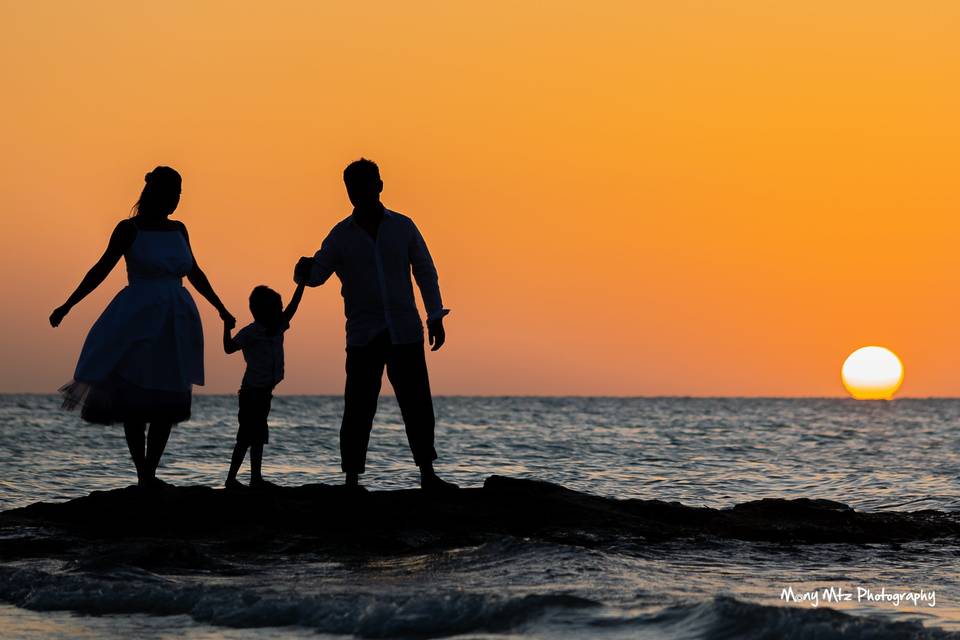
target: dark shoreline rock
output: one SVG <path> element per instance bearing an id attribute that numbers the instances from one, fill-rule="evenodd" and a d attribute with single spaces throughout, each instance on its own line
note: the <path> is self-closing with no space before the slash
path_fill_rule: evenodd
<path id="1" fill-rule="evenodd" d="M 902 512 L 858 512 L 838 502 L 806 499 L 764 499 L 721 509 L 685 506 L 681 503 L 634 499 L 620 500 L 595 496 L 540 481 L 491 476 L 482 487 L 435 495 L 416 490 L 356 492 L 341 486 L 307 485 L 268 491 L 228 491 L 206 487 L 170 487 L 147 492 L 134 487 L 98 492 L 63 503 L 40 503 L 0 513 L 0 533 L 28 526 L 36 535 L 0 541 L 0 557 L 43 555 L 65 545 L 64 536 L 80 540 L 148 537 L 206 541 L 242 550 L 264 544 L 264 540 L 286 552 L 338 549 L 347 552 L 391 552 L 475 543 L 506 536 L 595 547 L 686 539 L 719 539 L 792 543 L 893 543 L 941 539 L 960 540 L 960 514 L 932 511 Z M 42 530 L 57 536 L 41 535 Z"/>

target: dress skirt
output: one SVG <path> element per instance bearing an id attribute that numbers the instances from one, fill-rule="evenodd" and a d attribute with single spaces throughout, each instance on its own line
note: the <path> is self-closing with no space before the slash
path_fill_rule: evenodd
<path id="1" fill-rule="evenodd" d="M 204 383 L 202 327 L 197 307 L 178 277 L 138 278 L 118 293 L 92 327 L 86 338 L 72 381 L 60 389 L 65 409 L 80 409 L 81 417 L 88 422 L 107 425 L 123 422 L 180 422 L 189 419 L 191 412 L 192 385 Z"/>

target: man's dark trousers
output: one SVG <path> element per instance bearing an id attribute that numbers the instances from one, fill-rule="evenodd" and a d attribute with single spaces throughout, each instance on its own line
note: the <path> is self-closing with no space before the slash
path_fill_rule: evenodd
<path id="1" fill-rule="evenodd" d="M 416 343 L 393 345 L 387 331 L 383 331 L 367 344 L 360 346 L 348 346 L 346 350 L 346 380 L 344 413 L 340 433 L 340 447 L 343 472 L 363 474 L 371 429 L 377 408 L 384 367 L 395 392 L 405 426 L 408 441 L 417 465 L 429 464 L 437 458 L 434 443 L 435 419 L 425 358 L 423 339 Z"/>

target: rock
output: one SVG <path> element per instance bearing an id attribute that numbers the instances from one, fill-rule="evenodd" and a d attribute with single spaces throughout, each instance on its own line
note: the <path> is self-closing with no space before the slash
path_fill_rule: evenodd
<path id="1" fill-rule="evenodd" d="M 87 544 L 91 541 L 135 538 L 188 539 L 242 550 L 270 544 L 283 551 L 334 549 L 344 553 L 393 552 L 482 542 L 496 537 L 511 536 L 594 547 L 630 544 L 647 544 L 665 540 L 710 538 L 799 543 L 887 543 L 960 537 L 960 516 L 936 511 L 862 513 L 835 501 L 803 499 L 767 499 L 745 503 L 726 509 L 691 507 L 676 502 L 598 497 L 541 481 L 492 476 L 480 487 L 433 495 L 419 490 L 358 491 L 339 486 L 316 484 L 265 491 L 232 491 L 202 487 L 169 487 L 148 491 L 134 487 L 98 492 L 63 503 L 40 503 L 0 513 L 0 555 L 18 557 L 56 552 L 71 544 Z M 26 528 L 31 534 L 17 536 Z"/>

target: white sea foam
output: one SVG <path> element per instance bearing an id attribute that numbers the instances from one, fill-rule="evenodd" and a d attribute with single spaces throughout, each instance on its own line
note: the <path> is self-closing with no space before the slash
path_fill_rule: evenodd
<path id="1" fill-rule="evenodd" d="M 132 579 L 131 574 L 96 577 L 65 573 L 50 573 L 35 569 L 0 567 L 0 599 L 36 611 L 69 610 L 89 614 L 119 614 L 188 615 L 199 622 L 232 627 L 300 626 L 327 633 L 348 634 L 371 638 L 400 636 L 433 637 L 478 631 L 500 631 L 507 630 L 557 609 L 588 609 L 597 606 L 595 602 L 572 595 L 531 595 L 514 598 L 456 592 L 430 596 L 397 596 L 385 598 L 359 593 L 332 593 L 319 596 L 300 597 L 289 591 L 258 591 L 206 584 L 183 584 L 173 580 L 153 580 Z"/>
<path id="2" fill-rule="evenodd" d="M 670 606 L 639 616 L 613 616 L 594 601 L 569 595 L 506 597 L 455 592 L 431 596 L 417 595 L 386 597 L 360 593 L 332 593 L 324 596 L 302 597 L 277 592 L 269 595 L 221 586 L 178 584 L 174 581 L 145 581 L 48 573 L 37 570 L 0 568 L 0 598 L 35 611 L 70 610 L 87 614 L 187 615 L 199 623 L 244 628 L 295 626 L 329 634 L 344 634 L 367 638 L 408 637 L 427 638 L 486 632 L 500 633 L 526 629 L 539 634 L 564 633 L 556 626 L 558 617 L 581 628 L 586 635 L 591 628 L 609 637 L 701 638 L 713 640 L 743 640 L 769 638 L 788 640 L 910 639 L 957 640 L 960 635 L 926 627 L 915 621 L 892 621 L 874 617 L 858 617 L 827 609 L 806 609 L 757 605 L 728 597 L 718 597 L 694 604 Z"/>

